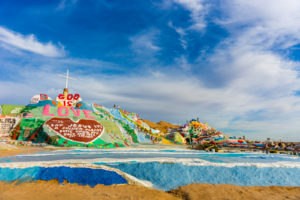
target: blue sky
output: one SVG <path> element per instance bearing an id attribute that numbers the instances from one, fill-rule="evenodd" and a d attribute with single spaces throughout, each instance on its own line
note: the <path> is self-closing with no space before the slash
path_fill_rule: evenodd
<path id="1" fill-rule="evenodd" d="M 126 1 L 104 0 L 12 1 L 0 1 L 0 104 L 27 104 L 34 94 L 45 93 L 54 98 L 60 93 L 64 85 L 64 80 L 56 75 L 65 73 L 68 68 L 77 81 L 71 81 L 69 85 L 71 92 L 79 92 L 85 101 L 101 104 L 111 108 L 113 104 L 118 104 L 129 111 L 140 113 L 142 117 L 155 121 L 164 120 L 181 124 L 190 119 L 198 117 L 203 121 L 226 133 L 251 138 L 264 139 L 268 137 L 290 141 L 300 141 L 300 82 L 299 73 L 300 51 L 300 2 L 296 0 L 254 0 L 250 1 L 238 0 L 225 1 L 221 0 L 208 1 L 204 0 L 130 0 Z"/>

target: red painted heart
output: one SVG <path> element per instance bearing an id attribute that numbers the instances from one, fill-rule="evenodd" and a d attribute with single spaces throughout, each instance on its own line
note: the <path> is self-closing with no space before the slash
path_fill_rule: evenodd
<path id="1" fill-rule="evenodd" d="M 101 135 L 104 129 L 103 125 L 94 120 L 82 119 L 81 119 L 77 122 L 73 122 L 71 119 L 67 118 L 52 118 L 44 123 L 59 135 L 66 139 L 71 140 L 77 142 L 85 143 L 89 143 L 93 141 Z"/>

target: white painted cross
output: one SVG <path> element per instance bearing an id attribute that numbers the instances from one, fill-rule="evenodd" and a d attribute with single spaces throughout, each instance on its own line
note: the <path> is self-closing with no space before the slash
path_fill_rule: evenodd
<path id="1" fill-rule="evenodd" d="M 64 88 L 68 88 L 68 81 L 69 79 L 73 80 L 77 80 L 71 77 L 69 77 L 69 70 L 67 70 L 67 75 L 66 76 L 64 75 L 58 75 L 65 78 L 66 78 L 66 87 Z"/>

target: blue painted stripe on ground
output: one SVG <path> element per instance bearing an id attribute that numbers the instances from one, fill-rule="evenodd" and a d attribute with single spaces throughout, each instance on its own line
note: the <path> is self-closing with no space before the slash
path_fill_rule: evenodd
<path id="1" fill-rule="evenodd" d="M 61 184 L 65 180 L 71 183 L 77 183 L 80 185 L 88 185 L 92 187 L 98 184 L 108 185 L 117 184 L 126 184 L 128 183 L 126 179 L 114 171 L 110 171 L 102 169 L 80 168 L 74 168 L 62 166 L 63 167 L 52 167 L 46 168 L 42 167 L 20 168 L 0 168 L 0 181 L 12 181 L 19 180 L 19 182 L 28 182 L 34 180 L 46 180 L 48 181 L 53 179 L 57 179 Z"/>
<path id="2" fill-rule="evenodd" d="M 89 186 L 93 187 L 98 184 L 108 185 L 117 184 L 128 184 L 127 180 L 117 173 L 113 171 L 110 171 L 102 169 L 80 168 L 74 168 L 66 167 L 62 167 L 40 168 L 40 172 L 36 175 L 35 180 L 47 180 L 57 179 L 61 183 L 65 180 L 66 180 L 71 183 L 77 183 L 81 185 L 89 185 Z"/>
<path id="3" fill-rule="evenodd" d="M 21 180 L 25 180 L 25 179 L 29 181 L 33 179 L 39 171 L 39 167 L 32 167 L 28 168 L 16 168 L 18 169 L 10 168 L 0 168 L 0 181 L 10 181 Z"/>
<path id="4" fill-rule="evenodd" d="M 185 185 L 195 183 L 224 184 L 232 184 L 242 186 L 268 186 L 272 185 L 289 186 L 300 186 L 300 168 L 292 168 L 278 167 L 274 168 L 270 167 L 265 167 L 261 168 L 253 166 L 250 167 L 246 166 L 226 167 L 220 166 L 190 166 L 177 163 L 167 163 L 150 162 L 146 163 L 141 163 L 131 164 L 127 163 L 112 165 L 107 165 L 116 168 L 139 179 L 149 181 L 153 184 L 155 188 L 162 190 L 170 190 Z"/>

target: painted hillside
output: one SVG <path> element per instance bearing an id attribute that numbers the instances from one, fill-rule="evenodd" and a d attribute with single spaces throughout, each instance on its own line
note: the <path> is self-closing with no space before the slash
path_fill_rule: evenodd
<path id="1" fill-rule="evenodd" d="M 25 106 L 21 105 L 0 105 L 0 137 L 11 137 L 13 140 L 36 143 L 44 143 L 62 147 L 83 147 L 106 148 L 120 147 L 129 146 L 135 143 L 155 143 L 187 145 L 200 143 L 237 144 L 245 144 L 245 140 L 239 140 L 234 137 L 230 137 L 216 130 L 212 127 L 200 122 L 196 120 L 192 120 L 188 123 L 182 126 L 176 125 L 163 121 L 156 123 L 140 118 L 138 114 L 129 112 L 116 106 L 112 108 L 107 108 L 101 105 L 87 103 L 82 100 L 79 94 L 69 94 L 67 88 L 65 88 L 63 94 L 59 94 L 57 98 L 53 101 L 47 94 L 41 94 L 33 96 L 29 104 Z"/>
<path id="2" fill-rule="evenodd" d="M 115 107 L 110 109 L 100 105 L 94 104 L 88 104 L 78 98 L 67 106 L 65 101 L 53 100 L 46 95 L 37 95 L 32 98 L 31 103 L 26 106 L 18 105 L 1 105 L 0 117 L 1 121 L 0 126 L 0 136 L 10 136 L 13 140 L 26 141 L 30 141 L 36 143 L 46 143 L 58 146 L 69 147 L 75 146 L 82 147 L 88 147 L 105 148 L 129 146 L 134 143 L 151 143 L 159 140 L 156 135 L 157 131 L 152 129 L 145 123 L 139 119 L 139 115 L 134 113 L 130 113 L 122 109 Z M 71 101 L 75 96 L 69 94 L 65 96 Z"/>

